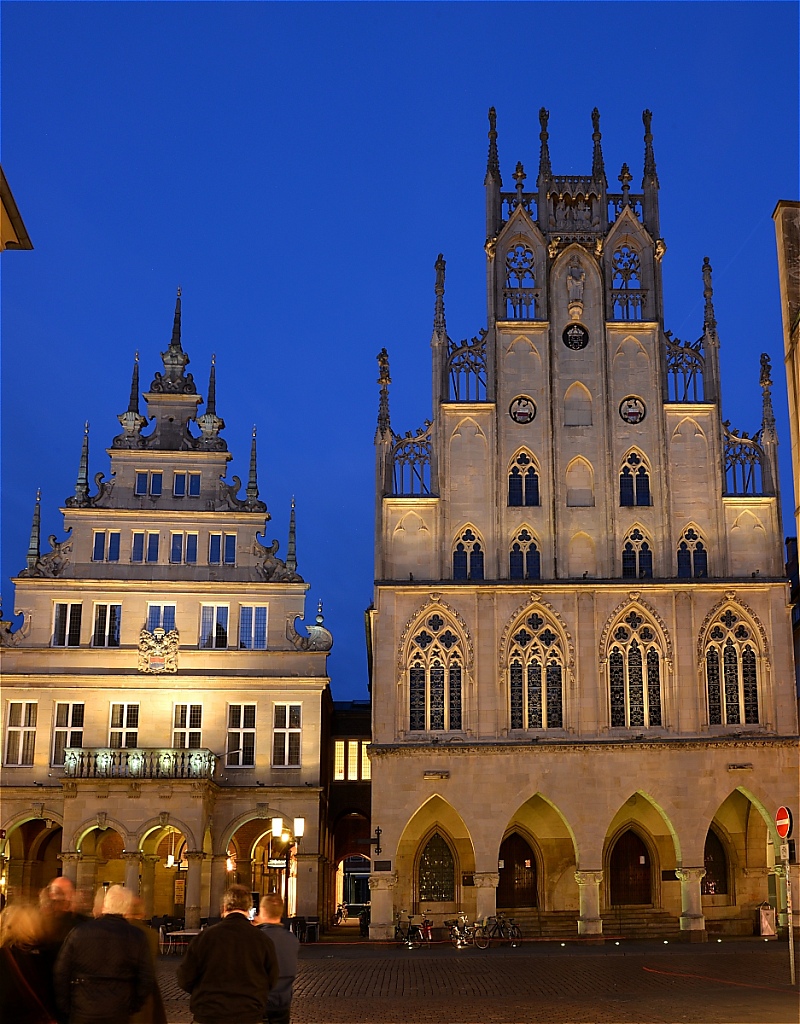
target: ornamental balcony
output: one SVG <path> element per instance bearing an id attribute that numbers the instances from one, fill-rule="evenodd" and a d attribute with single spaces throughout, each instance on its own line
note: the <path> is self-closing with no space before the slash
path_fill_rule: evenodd
<path id="1" fill-rule="evenodd" d="M 182 779 L 212 779 L 216 767 L 217 755 L 207 749 L 153 748 L 70 748 L 65 748 L 64 761 L 65 778 Z"/>

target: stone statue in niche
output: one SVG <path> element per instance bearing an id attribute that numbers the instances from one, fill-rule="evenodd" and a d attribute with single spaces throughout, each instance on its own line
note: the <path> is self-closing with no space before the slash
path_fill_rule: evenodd
<path id="1" fill-rule="evenodd" d="M 578 255 L 574 254 L 571 258 L 567 269 L 566 280 L 569 313 L 573 320 L 579 319 L 583 311 L 583 295 L 586 275 Z"/>

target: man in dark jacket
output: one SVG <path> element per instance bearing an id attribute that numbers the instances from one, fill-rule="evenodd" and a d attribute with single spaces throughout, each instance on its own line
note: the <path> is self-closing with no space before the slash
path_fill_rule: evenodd
<path id="1" fill-rule="evenodd" d="M 279 970 L 279 980 L 269 993 L 267 1014 L 264 1020 L 269 1024 L 290 1024 L 290 1012 L 293 984 L 297 971 L 299 944 L 297 937 L 280 923 L 284 901 L 276 892 L 262 897 L 260 902 L 259 927 L 271 940 L 275 948 Z"/>
<path id="2" fill-rule="evenodd" d="M 276 984 L 279 974 L 274 946 L 270 939 L 249 921 L 248 914 L 251 904 L 251 893 L 242 885 L 233 885 L 224 894 L 222 904 L 222 920 L 200 932 L 191 942 L 175 977 L 181 988 L 190 993 L 190 1007 L 196 1024 L 261 1024 L 266 1014 L 270 989 Z"/>
<path id="3" fill-rule="evenodd" d="M 123 915 L 130 910 L 133 894 L 119 885 L 110 886 L 104 900 L 102 917 L 77 925 L 66 937 L 57 958 L 54 971 L 56 997 L 60 1008 L 68 1017 L 70 1024 L 127 1024 L 132 1013 L 142 1006 L 154 983 L 154 968 L 145 935 L 126 921 Z"/>

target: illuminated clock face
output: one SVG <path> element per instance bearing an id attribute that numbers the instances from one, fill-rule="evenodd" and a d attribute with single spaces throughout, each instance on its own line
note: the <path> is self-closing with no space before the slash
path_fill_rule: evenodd
<path id="1" fill-rule="evenodd" d="M 536 413 L 536 408 L 535 404 L 531 398 L 527 396 L 518 396 L 511 403 L 509 409 L 509 414 L 512 420 L 519 424 L 528 424 L 534 420 Z"/>
<path id="2" fill-rule="evenodd" d="M 562 334 L 562 340 L 565 346 L 572 350 L 580 350 L 587 346 L 589 338 L 588 332 L 584 327 L 579 324 L 571 324 L 565 328 Z"/>
<path id="3" fill-rule="evenodd" d="M 638 424 L 642 422 L 646 415 L 646 408 L 643 400 L 636 396 L 628 396 L 620 403 L 619 410 L 620 417 L 627 423 L 632 424 Z"/>

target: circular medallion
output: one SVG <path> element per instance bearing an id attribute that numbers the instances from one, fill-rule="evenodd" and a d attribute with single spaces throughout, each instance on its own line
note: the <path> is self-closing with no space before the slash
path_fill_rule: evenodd
<path id="1" fill-rule="evenodd" d="M 535 404 L 531 398 L 525 395 L 516 397 L 509 406 L 509 414 L 512 420 L 519 424 L 527 424 L 532 422 L 536 414 L 536 408 Z"/>
<path id="2" fill-rule="evenodd" d="M 628 396 L 620 403 L 619 410 L 619 414 L 623 421 L 630 424 L 636 424 L 640 423 L 644 420 L 646 413 L 646 408 L 643 400 L 636 396 Z"/>
<path id="3" fill-rule="evenodd" d="M 587 346 L 589 338 L 588 331 L 578 323 L 574 323 L 567 326 L 562 333 L 562 340 L 565 346 L 572 350 L 580 350 Z"/>

